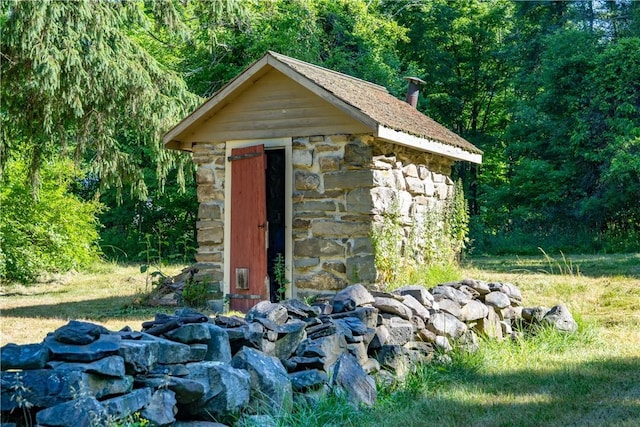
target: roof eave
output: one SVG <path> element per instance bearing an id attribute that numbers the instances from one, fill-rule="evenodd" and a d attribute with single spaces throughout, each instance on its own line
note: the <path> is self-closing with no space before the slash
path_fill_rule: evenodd
<path id="1" fill-rule="evenodd" d="M 462 148 L 447 144 L 431 139 L 420 137 L 379 125 L 377 128 L 377 137 L 384 140 L 424 151 L 441 155 L 457 161 L 465 161 L 477 164 L 482 164 L 482 154 L 462 149 Z"/>

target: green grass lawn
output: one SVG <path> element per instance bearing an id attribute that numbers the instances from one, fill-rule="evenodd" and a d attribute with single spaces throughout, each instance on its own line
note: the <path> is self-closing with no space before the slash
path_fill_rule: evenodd
<path id="1" fill-rule="evenodd" d="M 145 273 L 140 273 L 140 266 L 124 266 L 113 264 L 99 264 L 86 272 L 51 277 L 46 282 L 28 285 L 1 285 L 0 290 L 0 346 L 10 342 L 21 344 L 40 342 L 50 332 L 65 324 L 72 319 L 89 321 L 101 324 L 112 330 L 118 330 L 126 326 L 140 331 L 142 321 L 151 320 L 156 312 L 171 313 L 175 310 L 143 306 L 138 303 L 152 287 L 151 277 Z M 180 266 L 172 266 L 163 271 L 166 275 L 177 274 L 181 270 Z"/>
<path id="2" fill-rule="evenodd" d="M 524 306 L 567 304 L 579 323 L 579 332 L 570 335 L 544 330 L 516 341 L 483 341 L 479 352 L 474 354 L 454 353 L 451 363 L 436 363 L 419 367 L 401 383 L 380 389 L 378 402 L 374 408 L 356 410 L 339 398 L 324 399 L 312 406 L 299 405 L 292 414 L 280 414 L 277 418 L 280 425 L 303 426 L 450 426 L 640 426 L 640 254 L 596 256 L 541 255 L 537 257 L 479 257 L 466 259 L 462 276 L 492 281 L 512 282 L 522 290 Z M 127 325 L 139 330 L 141 321 L 150 319 L 157 310 L 139 307 L 135 303 L 149 288 L 144 275 L 137 268 L 106 265 L 89 272 L 72 275 L 46 283 L 27 286 L 3 286 L 0 292 L 2 344 L 38 342 L 49 332 L 73 318 L 90 320 L 116 330 Z"/>
<path id="3" fill-rule="evenodd" d="M 534 257 L 480 257 L 467 259 L 461 275 L 491 281 L 511 282 L 522 290 L 524 306 L 567 304 L 579 323 L 579 332 L 570 335 L 544 329 L 534 336 L 527 336 L 515 341 L 482 341 L 480 351 L 475 354 L 455 353 L 452 363 L 427 365 L 419 368 L 402 383 L 381 391 L 377 404 L 373 409 L 356 411 L 341 401 L 330 400 L 282 418 L 282 425 L 409 426 L 640 426 L 640 254 L 595 256 L 542 255 Z"/>

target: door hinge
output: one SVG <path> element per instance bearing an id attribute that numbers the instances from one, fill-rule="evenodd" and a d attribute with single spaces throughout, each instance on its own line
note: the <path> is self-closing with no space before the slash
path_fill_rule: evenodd
<path id="1" fill-rule="evenodd" d="M 228 156 L 228 161 L 242 160 L 261 156 L 263 155 L 263 152 L 255 152 L 253 153 L 248 153 L 236 155 Z"/>

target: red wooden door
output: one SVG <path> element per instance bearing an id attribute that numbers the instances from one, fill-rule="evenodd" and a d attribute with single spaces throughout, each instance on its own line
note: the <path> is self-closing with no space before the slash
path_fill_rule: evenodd
<path id="1" fill-rule="evenodd" d="M 266 162 L 263 145 L 234 149 L 231 154 L 231 208 L 230 309 L 245 312 L 260 301 L 269 299 L 267 278 L 267 262 L 266 233 L 268 229 L 266 214 L 265 174 Z"/>

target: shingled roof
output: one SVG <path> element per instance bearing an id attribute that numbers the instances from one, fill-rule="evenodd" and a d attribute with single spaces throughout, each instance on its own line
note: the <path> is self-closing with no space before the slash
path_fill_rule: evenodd
<path id="1" fill-rule="evenodd" d="M 177 137 L 189 126 L 200 120 L 251 76 L 259 73 L 266 67 L 270 66 L 282 72 L 316 93 L 370 127 L 376 136 L 389 141 L 423 150 L 440 154 L 459 160 L 481 163 L 482 151 L 466 140 L 417 110 L 405 102 L 393 96 L 384 87 L 356 78 L 274 52 L 269 52 L 261 58 L 165 135 L 164 142 L 169 148 L 176 148 Z"/>

